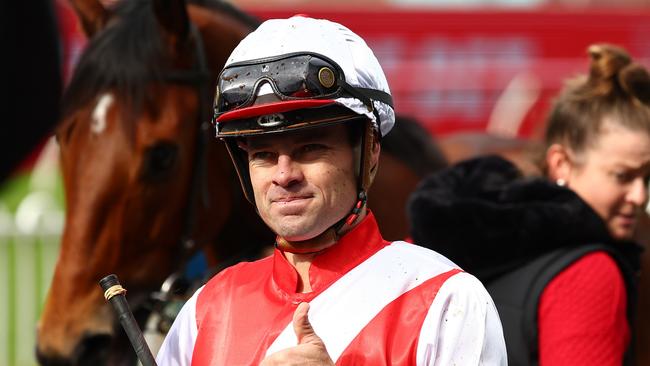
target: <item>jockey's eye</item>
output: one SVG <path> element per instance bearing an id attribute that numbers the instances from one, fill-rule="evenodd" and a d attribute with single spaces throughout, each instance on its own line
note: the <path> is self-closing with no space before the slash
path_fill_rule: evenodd
<path id="1" fill-rule="evenodd" d="M 273 160 L 275 160 L 276 154 L 272 152 L 260 150 L 261 151 L 250 151 L 248 154 L 249 162 L 258 162 L 256 163 L 267 162 Z"/>
<path id="2" fill-rule="evenodd" d="M 323 144 L 313 143 L 309 144 L 307 144 L 300 147 L 299 152 L 299 153 L 304 154 L 306 154 L 314 152 L 318 152 L 322 151 L 327 150 L 327 146 Z"/>
<path id="3" fill-rule="evenodd" d="M 177 160 L 178 152 L 178 147 L 174 144 L 167 142 L 160 142 L 148 148 L 147 148 L 144 159 L 144 163 L 142 171 L 142 177 L 146 180 L 154 181 L 166 178 L 168 174 L 174 166 Z"/>

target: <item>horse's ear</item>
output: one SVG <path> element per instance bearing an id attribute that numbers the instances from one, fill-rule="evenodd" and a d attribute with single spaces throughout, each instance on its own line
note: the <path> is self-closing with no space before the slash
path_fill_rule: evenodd
<path id="1" fill-rule="evenodd" d="M 75 11 L 84 31 L 85 35 L 89 38 L 98 32 L 103 29 L 109 17 L 109 13 L 101 3 L 97 0 L 70 0 L 70 2 Z"/>
<path id="2" fill-rule="evenodd" d="M 171 37 L 171 41 L 176 45 L 178 45 L 188 38 L 190 23 L 188 13 L 187 13 L 185 0 L 153 0 L 153 6 L 154 12 L 159 23 L 166 33 Z"/>

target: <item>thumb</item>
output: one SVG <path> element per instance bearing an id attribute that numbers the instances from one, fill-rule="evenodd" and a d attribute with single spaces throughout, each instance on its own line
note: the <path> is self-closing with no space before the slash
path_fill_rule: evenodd
<path id="1" fill-rule="evenodd" d="M 308 318 L 308 312 L 310 307 L 309 303 L 302 302 L 297 307 L 293 317 L 293 325 L 296 336 L 299 344 L 314 343 L 322 343 L 322 340 L 316 334 Z"/>

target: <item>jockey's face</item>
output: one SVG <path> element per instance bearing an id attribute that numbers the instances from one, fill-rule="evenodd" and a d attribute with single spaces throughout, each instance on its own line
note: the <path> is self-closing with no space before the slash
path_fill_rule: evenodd
<path id="1" fill-rule="evenodd" d="M 322 128 L 310 129 L 280 134 L 248 137 L 243 147 L 248 153 L 250 174 L 256 205 L 260 215 L 265 222 L 275 233 L 289 241 L 302 241 L 311 239 L 319 235 L 347 214 L 356 202 L 356 180 L 354 166 L 354 154 L 347 128 L 342 124 Z"/>

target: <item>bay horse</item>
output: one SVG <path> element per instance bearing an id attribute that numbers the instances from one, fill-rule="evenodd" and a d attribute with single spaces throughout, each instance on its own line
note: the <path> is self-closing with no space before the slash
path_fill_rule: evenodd
<path id="1" fill-rule="evenodd" d="M 58 261 L 38 328 L 36 351 L 39 362 L 44 365 L 132 364 L 135 356 L 102 296 L 97 281 L 109 273 L 116 273 L 129 292 L 129 301 L 140 321 L 147 311 L 142 306 L 150 292 L 157 290 L 168 276 L 182 268 L 197 250 L 204 249 L 210 265 L 226 265 L 240 260 L 254 258 L 273 241 L 273 236 L 244 197 L 230 159 L 222 143 L 215 140 L 209 124 L 213 85 L 227 57 L 240 40 L 257 26 L 256 20 L 227 4 L 211 0 L 187 4 L 182 0 L 155 0 L 125 1 L 108 11 L 96 0 L 71 0 L 89 41 L 64 95 L 62 119 L 56 130 L 65 189 L 66 219 Z M 380 167 L 369 201 L 387 239 L 401 239 L 409 234 L 404 206 L 408 196 L 423 175 L 443 165 L 444 160 L 424 129 L 408 118 L 401 117 L 394 130 L 384 142 Z M 417 157 L 405 164 L 403 154 Z"/>

